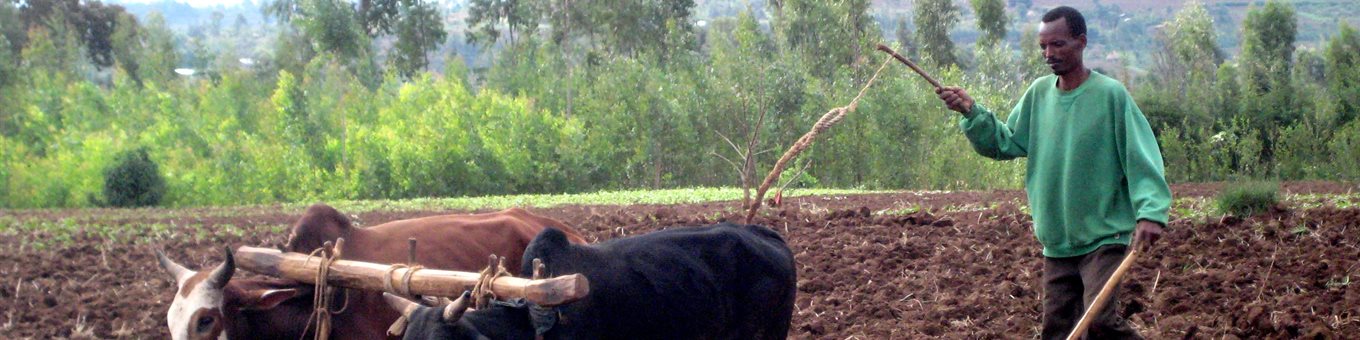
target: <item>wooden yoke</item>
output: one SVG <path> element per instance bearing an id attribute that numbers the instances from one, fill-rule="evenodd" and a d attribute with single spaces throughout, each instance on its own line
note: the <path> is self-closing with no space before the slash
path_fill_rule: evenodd
<path id="1" fill-rule="evenodd" d="M 533 280 L 507 276 L 497 278 L 492 282 L 491 291 L 498 297 L 522 297 L 529 301 L 542 306 L 555 306 L 575 301 L 585 297 L 589 292 L 588 279 L 579 273 L 547 279 Z M 236 249 L 236 260 L 239 267 L 260 274 L 312 284 L 316 283 L 316 274 L 321 263 L 314 258 L 300 253 L 284 253 L 274 249 L 242 246 Z M 384 281 L 402 277 L 411 268 L 399 268 L 392 272 L 389 265 L 346 260 L 337 260 L 332 263 L 326 280 L 328 284 L 341 287 L 372 291 L 384 291 Z M 474 287 L 480 278 L 480 273 L 426 269 L 421 269 L 410 275 L 410 294 L 449 297 L 458 296 Z"/>

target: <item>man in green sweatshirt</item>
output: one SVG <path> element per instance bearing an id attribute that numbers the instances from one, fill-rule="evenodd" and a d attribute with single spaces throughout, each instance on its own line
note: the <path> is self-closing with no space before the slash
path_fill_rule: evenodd
<path id="1" fill-rule="evenodd" d="M 963 88 L 947 87 L 936 91 L 949 109 L 963 113 L 961 127 L 977 153 L 999 160 L 1027 157 L 1026 190 L 1033 217 L 1034 232 L 1043 247 L 1044 265 L 1043 339 L 1062 339 L 1068 334 L 1126 254 L 1131 241 L 1145 251 L 1160 237 L 1166 224 L 1171 197 L 1158 146 L 1148 122 L 1122 83 L 1083 66 L 1082 54 L 1087 42 L 1085 20 L 1077 10 L 1064 6 L 1045 13 L 1038 38 L 1047 63 L 1054 73 L 1034 81 L 1004 123 L 988 109 L 975 103 Z M 1140 338 L 1116 313 L 1115 297 L 1100 311 L 1086 336 L 1093 339 Z"/>

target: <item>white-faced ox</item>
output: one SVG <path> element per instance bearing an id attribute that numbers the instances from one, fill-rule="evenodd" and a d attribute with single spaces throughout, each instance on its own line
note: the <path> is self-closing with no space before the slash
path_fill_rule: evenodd
<path id="1" fill-rule="evenodd" d="M 726 339 L 783 339 L 787 337 L 794 305 L 796 274 L 793 257 L 784 240 L 775 231 L 763 226 L 722 223 L 708 226 L 676 228 L 589 245 L 570 244 L 565 233 L 551 228 L 538 235 L 525 251 L 521 273 L 532 273 L 532 259 L 542 259 L 548 276 L 581 273 L 590 281 L 590 294 L 584 299 L 553 308 L 535 306 L 519 300 L 494 302 L 485 308 L 469 311 L 467 295 L 444 307 L 428 307 L 388 294 L 387 301 L 409 318 L 404 339 Z"/>
<path id="2" fill-rule="evenodd" d="M 486 265 L 486 259 L 493 254 L 508 258 L 506 265 L 516 271 L 525 248 L 536 234 L 548 227 L 567 228 L 569 242 L 584 243 L 583 239 L 564 223 L 517 209 L 481 214 L 436 216 L 396 221 L 366 228 L 353 227 L 349 219 L 328 205 L 312 205 L 294 226 L 285 250 L 307 254 L 329 241 L 344 237 L 343 259 L 379 263 L 404 263 L 408 261 L 408 238 L 418 239 L 416 262 L 428 268 L 476 272 Z M 315 329 L 308 322 L 313 310 L 313 286 L 282 279 L 230 279 L 235 268 L 229 252 L 225 261 L 209 272 L 196 272 L 178 264 L 158 252 L 161 266 L 175 278 L 178 290 L 166 316 L 172 339 L 296 339 L 313 336 Z M 381 294 L 376 292 L 349 291 L 335 293 L 332 310 L 345 310 L 332 318 L 331 339 L 384 339 L 389 326 L 400 314 L 383 302 Z"/>

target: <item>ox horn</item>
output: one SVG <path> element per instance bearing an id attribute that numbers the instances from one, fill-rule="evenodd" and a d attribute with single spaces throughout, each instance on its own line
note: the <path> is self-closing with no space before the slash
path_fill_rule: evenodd
<path id="1" fill-rule="evenodd" d="M 178 285 L 182 279 L 194 273 L 190 270 L 175 262 L 169 258 L 160 250 L 156 248 L 155 253 L 159 263 L 162 268 L 173 277 Z"/>
<path id="2" fill-rule="evenodd" d="M 465 291 L 461 296 L 450 304 L 444 307 L 442 315 L 443 318 L 446 323 L 453 323 L 460 320 L 465 311 L 472 305 L 471 297 L 471 292 Z"/>
<path id="3" fill-rule="evenodd" d="M 235 270 L 234 258 L 230 249 L 224 247 L 225 261 L 210 273 L 208 280 L 204 282 L 214 289 L 220 289 L 224 287 L 233 275 Z"/>
<path id="4" fill-rule="evenodd" d="M 403 317 L 410 319 L 412 314 L 418 306 L 416 303 L 399 296 L 388 293 L 383 293 L 384 300 L 387 302 L 390 307 L 400 312 Z"/>

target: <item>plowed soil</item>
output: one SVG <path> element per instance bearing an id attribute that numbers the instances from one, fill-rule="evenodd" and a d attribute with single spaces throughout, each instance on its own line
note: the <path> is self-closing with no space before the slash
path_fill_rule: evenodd
<path id="1" fill-rule="evenodd" d="M 791 339 L 1035 338 L 1039 330 L 1041 249 L 1034 238 L 1021 191 L 909 193 L 791 198 L 781 207 L 767 208 L 757 221 L 783 233 L 797 257 L 799 290 Z M 1360 208 L 1286 203 L 1264 215 L 1244 219 L 1218 216 L 1176 217 L 1163 240 L 1150 254 L 1143 255 L 1124 281 L 1120 310 L 1144 336 L 1154 339 L 1185 338 L 1352 338 L 1360 333 L 1360 283 L 1360 238 Z M 0 338 L 166 338 L 165 312 L 173 293 L 173 281 L 157 265 L 152 251 L 158 248 L 193 268 L 217 264 L 223 246 L 274 246 L 284 241 L 281 226 L 291 224 L 301 212 L 260 206 L 225 212 L 221 209 L 0 211 L 0 223 L 52 221 L 46 228 L 10 228 L 0 234 Z M 741 220 L 734 202 L 667 206 L 569 206 L 532 210 L 573 224 L 591 240 L 601 240 L 670 228 L 705 224 L 727 219 Z M 1360 186 L 1348 183 L 1304 182 L 1283 185 L 1288 193 L 1360 193 Z M 378 212 L 354 215 L 362 224 L 372 225 L 390 220 L 454 212 L 444 211 Z M 1220 184 L 1175 185 L 1177 198 L 1213 195 Z M 47 228 L 90 229 L 69 239 Z M 80 226 L 90 220 L 109 226 L 104 229 Z M 109 228 L 133 229 L 124 233 L 95 232 Z"/>

